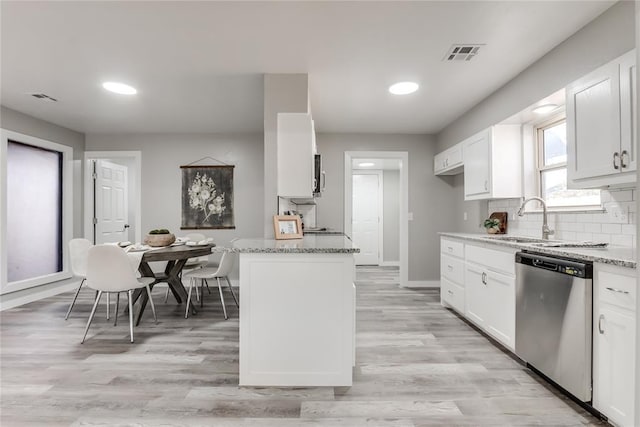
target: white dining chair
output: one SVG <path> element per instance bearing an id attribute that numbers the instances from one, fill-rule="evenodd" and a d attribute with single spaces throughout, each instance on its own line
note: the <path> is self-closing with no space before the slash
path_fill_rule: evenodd
<path id="1" fill-rule="evenodd" d="M 193 270 L 184 274 L 183 278 L 189 278 L 190 282 L 185 313 L 185 318 L 189 317 L 188 316 L 192 292 L 198 285 L 197 281 L 200 280 L 201 292 L 201 306 L 203 303 L 203 287 L 207 282 L 208 279 L 216 279 L 217 283 L 224 315 L 225 319 L 228 319 L 220 279 L 224 278 L 228 285 L 229 289 L 237 307 L 239 308 L 239 304 L 228 277 L 234 264 L 237 253 L 226 251 L 222 255 L 218 268 L 208 267 Z"/>
<path id="2" fill-rule="evenodd" d="M 76 291 L 73 299 L 69 307 L 64 320 L 67 320 L 74 306 L 81 289 L 86 280 L 88 251 L 93 245 L 89 240 L 82 238 L 74 238 L 68 242 L 71 269 L 74 276 L 82 279 Z"/>
<path id="3" fill-rule="evenodd" d="M 133 301 L 132 296 L 133 290 L 145 288 L 147 293 L 152 310 L 154 319 L 157 323 L 156 313 L 149 286 L 155 278 L 147 277 L 137 278 L 126 252 L 117 246 L 109 245 L 98 245 L 89 249 L 88 254 L 86 281 L 87 286 L 98 291 L 98 295 L 92 309 L 89 319 L 87 323 L 82 341 L 84 343 L 98 304 L 103 293 L 112 293 L 127 292 L 131 343 L 134 343 L 133 324 Z"/>

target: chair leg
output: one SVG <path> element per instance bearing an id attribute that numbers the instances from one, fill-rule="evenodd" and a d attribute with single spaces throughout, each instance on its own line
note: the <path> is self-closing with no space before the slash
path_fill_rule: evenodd
<path id="1" fill-rule="evenodd" d="M 157 318 L 154 304 L 152 299 L 151 292 L 151 291 L 148 285 L 145 285 L 148 297 L 149 302 L 151 307 L 155 323 L 157 323 Z"/>
<path id="2" fill-rule="evenodd" d="M 82 343 L 84 343 L 88 331 L 91 323 L 95 314 L 96 310 L 97 307 L 102 295 L 102 291 L 98 291 L 98 294 L 93 306 L 89 319 L 86 326 L 83 338 L 81 342 Z"/>
<path id="3" fill-rule="evenodd" d="M 197 283 L 196 281 L 195 287 L 196 301 L 200 302 L 200 296 L 197 285 Z M 192 279 L 195 280 L 197 279 Z"/>
<path id="4" fill-rule="evenodd" d="M 167 282 L 167 289 L 165 293 L 164 303 L 167 303 L 170 290 L 169 284 Z"/>
<path id="5" fill-rule="evenodd" d="M 117 326 L 118 317 L 119 305 L 119 300 L 120 292 L 117 292 L 116 295 L 116 301 L 114 317 L 115 318 L 114 322 L 114 326 Z"/>
<path id="6" fill-rule="evenodd" d="M 131 339 L 130 340 L 132 344 L 134 342 L 133 325 L 133 316 L 134 318 L 133 310 L 132 289 L 127 292 L 128 299 L 129 317 L 130 335 Z"/>
<path id="7" fill-rule="evenodd" d="M 74 305 L 81 289 L 86 279 L 87 278 L 83 278 L 79 286 L 69 307 L 65 317 L 65 320 L 67 320 Z"/>
<path id="8" fill-rule="evenodd" d="M 205 279 L 204 282 L 206 286 L 209 296 L 211 293 L 208 283 Z"/>
<path id="9" fill-rule="evenodd" d="M 188 318 L 188 316 L 190 308 L 191 298 L 193 286 L 193 278 L 190 278 L 190 283 L 187 300 L 186 302 L 185 317 L 186 318 Z"/>
<path id="10" fill-rule="evenodd" d="M 228 278 L 228 276 L 225 276 L 225 279 L 228 285 L 230 291 L 237 307 L 238 309 L 239 307 L 239 303 L 234 292 L 232 288 L 232 286 Z"/>
<path id="11" fill-rule="evenodd" d="M 200 296 L 201 294 L 200 302 L 201 308 L 203 307 L 204 293 L 204 284 L 206 283 L 206 279 L 200 279 Z"/>
<path id="12" fill-rule="evenodd" d="M 106 319 L 109 320 L 110 320 L 110 294 L 108 291 L 106 295 L 107 302 Z"/>
<path id="13" fill-rule="evenodd" d="M 226 321 L 228 318 L 226 308 L 222 291 L 222 288 L 220 282 L 220 278 L 216 277 L 219 292 L 222 306 L 225 319 Z"/>

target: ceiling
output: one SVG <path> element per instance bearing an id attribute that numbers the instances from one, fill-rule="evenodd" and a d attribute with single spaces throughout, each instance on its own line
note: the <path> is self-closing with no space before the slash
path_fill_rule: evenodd
<path id="1" fill-rule="evenodd" d="M 415 133 L 436 133 L 612 5 L 613 1 L 475 1 L 405 1 L 305 2 L 301 1 L 223 2 L 153 1 L 145 2 L 1 1 L 1 101 L 4 106 L 84 133 L 159 133 L 258 132 L 263 130 L 263 73 L 308 73 L 312 112 L 318 132 Z M 485 44 L 471 61 L 442 61 L 453 43 Z M 105 80 L 123 81 L 137 87 L 139 93 L 131 98 L 105 92 L 100 85 Z M 398 98 L 386 90 L 392 82 L 412 79 L 421 85 L 419 92 Z M 39 91 L 59 100 L 46 102 L 27 95 Z"/>
<path id="2" fill-rule="evenodd" d="M 382 158 L 353 158 L 352 161 L 352 170 L 358 171 L 361 170 L 400 170 L 402 162 L 398 159 Z"/>

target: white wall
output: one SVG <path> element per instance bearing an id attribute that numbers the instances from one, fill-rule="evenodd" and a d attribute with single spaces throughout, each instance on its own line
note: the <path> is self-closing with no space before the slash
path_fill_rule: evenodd
<path id="1" fill-rule="evenodd" d="M 5 129 L 39 138 L 72 147 L 74 160 L 73 171 L 73 217 L 74 221 L 73 232 L 73 237 L 82 237 L 83 233 L 82 220 L 83 211 L 82 198 L 82 160 L 85 148 L 85 135 L 81 133 L 36 118 L 2 106 L 0 106 L 0 127 Z M 0 310 L 46 296 L 53 295 L 73 287 L 75 280 L 65 280 L 7 294 L 0 296 Z"/>
<path id="2" fill-rule="evenodd" d="M 387 263 L 392 262 L 399 262 L 399 227 L 400 205 L 400 174 L 398 170 L 383 170 L 383 262 Z"/>
<path id="3" fill-rule="evenodd" d="M 185 235 L 193 230 L 180 230 L 181 220 L 181 202 L 182 180 L 180 166 L 188 164 L 207 156 L 234 166 L 234 217 L 236 229 L 222 230 L 197 230 L 209 237 L 213 237 L 218 245 L 228 246 L 231 239 L 239 237 L 259 237 L 263 235 L 263 208 L 264 204 L 263 167 L 263 134 L 235 134 L 231 135 L 211 134 L 150 134 L 120 135 L 88 134 L 86 140 L 87 151 L 132 150 L 141 150 L 142 164 L 141 178 L 142 196 L 142 212 L 141 219 L 142 235 L 153 228 L 166 228 L 178 235 Z M 220 164 L 207 159 L 202 164 Z"/>
<path id="4" fill-rule="evenodd" d="M 436 137 L 439 152 L 461 141 L 479 131 L 503 120 L 515 114 L 541 99 L 551 94 L 603 64 L 619 56 L 635 47 L 635 15 L 634 2 L 623 1 L 616 4 L 537 61 L 509 82 L 441 131 Z M 451 179 L 454 198 L 453 213 L 456 219 L 455 223 L 449 231 L 473 232 L 484 231 L 479 225 L 489 210 L 487 201 L 464 202 L 462 174 Z M 463 212 L 467 212 L 468 220 L 463 219 Z"/>
<path id="5" fill-rule="evenodd" d="M 409 222 L 409 264 L 408 279 L 412 281 L 439 280 L 439 241 L 438 232 L 453 229 L 454 225 L 449 206 L 454 204 L 449 183 L 433 175 L 433 157 L 436 153 L 435 138 L 429 135 L 389 134 L 330 134 L 318 133 L 317 137 L 318 151 L 322 155 L 323 165 L 327 175 L 325 192 L 317 201 L 317 222 L 323 226 L 343 231 L 344 201 L 344 151 L 407 151 L 409 158 L 409 212 L 413 212 L 414 220 Z"/>

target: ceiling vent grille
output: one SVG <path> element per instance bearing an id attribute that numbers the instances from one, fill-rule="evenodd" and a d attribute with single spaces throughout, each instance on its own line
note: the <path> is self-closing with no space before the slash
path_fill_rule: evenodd
<path id="1" fill-rule="evenodd" d="M 45 100 L 45 101 L 58 102 L 58 100 L 50 96 L 43 93 L 32 93 L 28 95 L 30 95 L 38 99 Z"/>
<path id="2" fill-rule="evenodd" d="M 455 44 L 451 46 L 443 60 L 448 61 L 469 61 L 477 55 L 479 51 L 480 47 L 485 46 L 482 44 Z"/>

